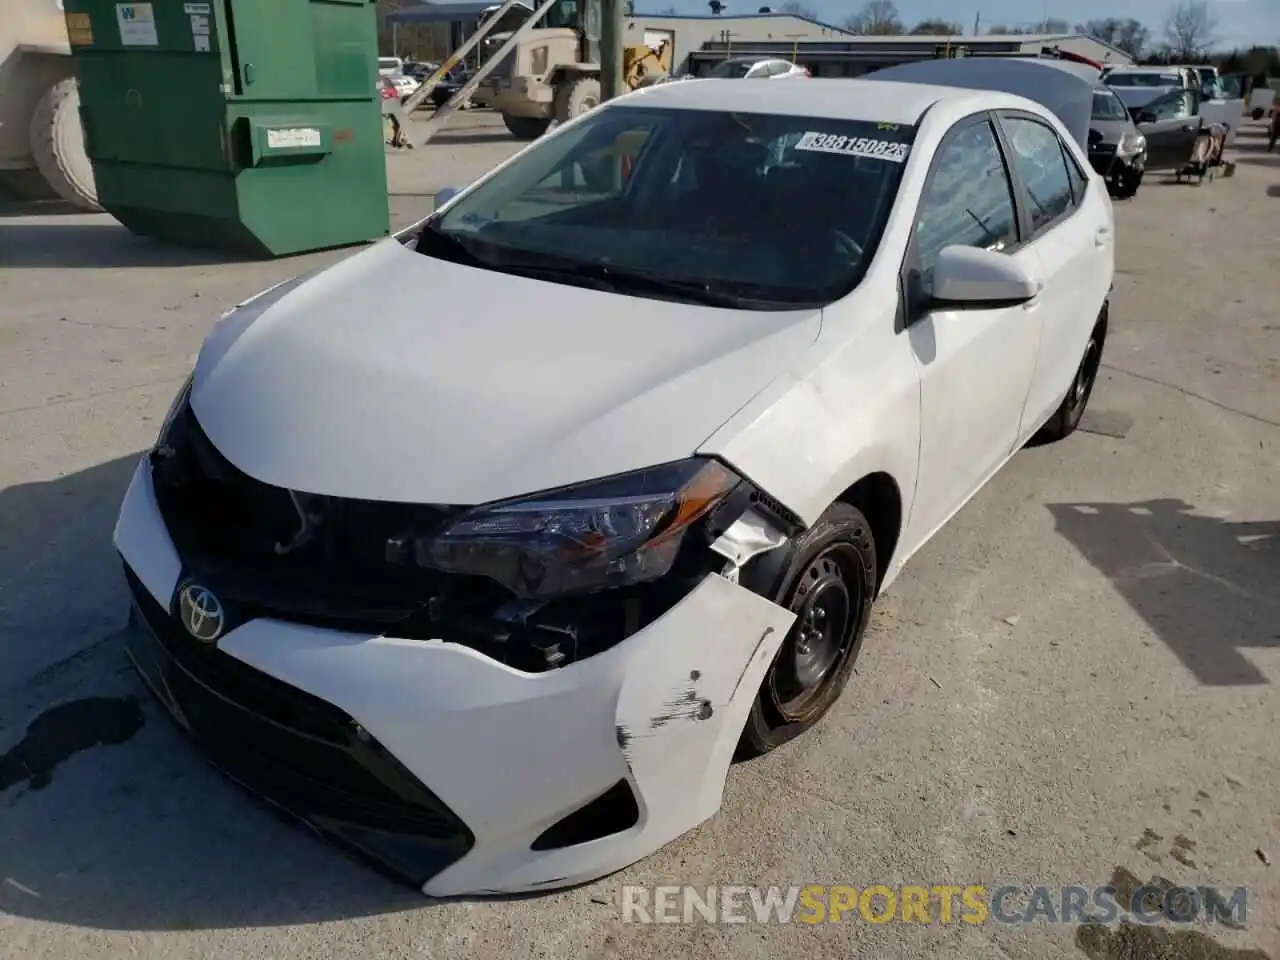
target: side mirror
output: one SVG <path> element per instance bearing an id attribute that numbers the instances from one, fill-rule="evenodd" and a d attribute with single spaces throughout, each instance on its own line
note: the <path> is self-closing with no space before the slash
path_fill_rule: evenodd
<path id="1" fill-rule="evenodd" d="M 1043 284 L 1031 276 L 1021 264 L 1005 254 L 992 250 L 956 245 L 942 249 L 933 269 L 932 300 L 935 306 L 977 309 L 1007 307 L 1028 302 L 1040 294 Z"/>
<path id="2" fill-rule="evenodd" d="M 461 188 L 451 186 L 440 189 L 435 195 L 435 209 L 439 209 L 446 204 L 461 192 Z"/>
<path id="3" fill-rule="evenodd" d="M 1154 112 L 1147 110 L 1139 110 L 1135 118 L 1137 123 L 1152 123 L 1157 122 L 1157 117 Z"/>

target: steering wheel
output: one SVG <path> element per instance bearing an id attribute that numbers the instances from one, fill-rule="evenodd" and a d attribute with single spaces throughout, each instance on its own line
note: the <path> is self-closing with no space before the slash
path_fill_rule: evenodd
<path id="1" fill-rule="evenodd" d="M 841 254 L 848 254 L 851 263 L 863 258 L 863 248 L 852 237 L 837 228 L 830 228 L 830 232 L 835 240 L 838 249 Z"/>

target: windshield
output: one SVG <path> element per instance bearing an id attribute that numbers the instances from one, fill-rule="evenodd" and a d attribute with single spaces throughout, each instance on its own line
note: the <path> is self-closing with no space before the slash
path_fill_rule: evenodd
<path id="1" fill-rule="evenodd" d="M 739 79 L 744 78 L 756 61 L 729 60 L 718 64 L 708 75 L 713 78 L 728 79 Z"/>
<path id="2" fill-rule="evenodd" d="M 1093 97 L 1092 120 L 1109 121 L 1116 120 L 1123 121 L 1129 119 L 1128 111 L 1115 95 L 1105 92 L 1095 92 Z"/>
<path id="3" fill-rule="evenodd" d="M 1124 86 L 1131 87 L 1182 87 L 1182 82 L 1177 74 L 1163 73 L 1130 73 L 1112 72 L 1107 75 L 1106 80 L 1107 84 L 1114 87 Z"/>
<path id="4" fill-rule="evenodd" d="M 417 245 L 418 252 L 489 269 L 632 294 L 752 309 L 786 309 L 826 304 L 852 290 L 870 264 L 896 193 L 915 127 L 756 113 L 607 106 L 539 142 L 425 225 Z"/>
<path id="5" fill-rule="evenodd" d="M 579 15 L 579 5 L 577 0 L 558 0 L 545 15 L 541 26 L 545 28 L 576 29 L 580 28 Z"/>

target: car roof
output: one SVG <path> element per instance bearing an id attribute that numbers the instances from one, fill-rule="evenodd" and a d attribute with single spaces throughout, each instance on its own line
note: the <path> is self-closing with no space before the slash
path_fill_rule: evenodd
<path id="1" fill-rule="evenodd" d="M 998 93 L 904 82 L 814 78 L 801 83 L 761 85 L 750 80 L 719 80 L 699 79 L 644 88 L 617 101 L 629 106 L 767 113 L 859 121 L 915 125 L 932 105 L 945 98 L 975 99 L 980 98 L 1016 99 Z"/>

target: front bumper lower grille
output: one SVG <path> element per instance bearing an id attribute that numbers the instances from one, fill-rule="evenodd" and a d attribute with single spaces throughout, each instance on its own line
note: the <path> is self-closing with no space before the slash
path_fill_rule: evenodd
<path id="1" fill-rule="evenodd" d="M 273 805 L 306 822 L 324 836 L 398 880 L 419 887 L 466 854 L 476 841 L 466 825 L 360 726 L 336 707 L 252 668 L 215 648 L 195 642 L 151 595 L 126 564 L 125 570 L 134 603 L 125 647 L 142 678 L 217 768 Z"/>

